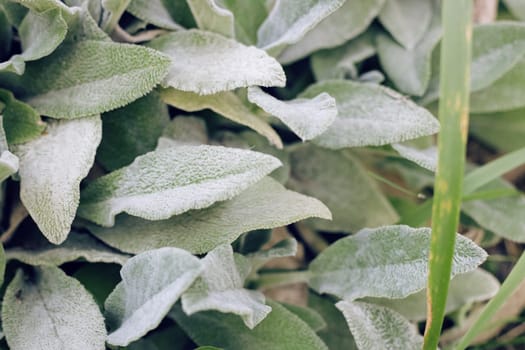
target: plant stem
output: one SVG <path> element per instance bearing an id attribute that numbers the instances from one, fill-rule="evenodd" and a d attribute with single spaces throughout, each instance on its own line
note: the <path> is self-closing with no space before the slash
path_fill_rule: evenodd
<path id="1" fill-rule="evenodd" d="M 423 348 L 427 350 L 436 350 L 438 343 L 444 317 L 452 264 L 456 231 L 458 224 L 461 201 L 468 126 L 468 115 L 470 80 L 471 41 L 472 35 L 472 0 L 444 0 L 442 13 L 443 25 L 443 36 L 441 48 L 440 93 L 439 113 L 441 129 L 438 139 L 439 157 L 435 183 L 435 195 L 432 210 L 432 234 L 429 258 L 429 275 L 427 292 L 428 313 Z"/>

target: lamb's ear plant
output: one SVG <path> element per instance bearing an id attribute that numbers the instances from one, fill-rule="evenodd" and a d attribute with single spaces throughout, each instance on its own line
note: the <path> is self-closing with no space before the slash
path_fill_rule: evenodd
<path id="1" fill-rule="evenodd" d="M 504 0 L 495 22 L 472 27 L 469 0 L 0 0 L 0 268 L 1 326 L 0 349 L 28 350 L 179 349 L 427 349 L 469 346 L 483 330 L 519 317 L 524 304 L 514 306 L 514 314 L 492 318 L 523 280 L 523 257 L 507 278 L 501 260 L 525 241 L 525 199 L 523 188 L 525 153 L 525 17 L 525 7 L 518 1 Z M 496 294 L 478 320 L 480 307 Z"/>

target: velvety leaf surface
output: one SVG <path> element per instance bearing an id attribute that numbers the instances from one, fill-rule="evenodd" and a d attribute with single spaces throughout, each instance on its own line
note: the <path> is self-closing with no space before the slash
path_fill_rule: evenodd
<path id="1" fill-rule="evenodd" d="M 164 80 L 163 85 L 173 87 L 179 90 L 193 92 L 204 95 L 255 85 L 284 87 L 286 79 L 284 72 L 278 62 L 263 51 L 251 46 L 245 46 L 233 40 L 214 33 L 197 30 L 181 31 L 162 36 L 150 42 L 149 46 L 166 54 L 172 59 L 168 74 Z"/>
<path id="2" fill-rule="evenodd" d="M 231 245 L 225 244 L 219 246 L 207 254 L 201 261 L 204 269 L 202 274 L 197 280 L 182 296 L 182 308 L 187 315 L 191 315 L 201 311 L 210 310 L 216 310 L 225 313 L 232 313 L 240 316 L 248 328 L 252 329 L 264 319 L 270 313 L 271 308 L 265 304 L 265 297 L 261 292 L 249 290 L 243 288 L 244 280 L 240 273 L 234 260 L 234 254 Z"/>
<path id="3" fill-rule="evenodd" d="M 142 253 L 128 260 L 121 270 L 122 282 L 117 285 L 105 302 L 106 316 L 113 331 L 108 336 L 107 340 L 109 344 L 121 346 L 125 346 L 143 336 L 149 331 L 157 327 L 161 321 L 184 291 L 189 288 L 202 271 L 202 265 L 198 258 L 183 250 L 175 248 L 163 248 Z"/>
<path id="4" fill-rule="evenodd" d="M 302 320 L 309 325 L 310 328 L 317 332 L 320 330 L 325 329 L 327 325 L 322 316 L 318 312 L 311 308 L 285 303 L 281 303 L 287 310 L 292 312 Z"/>
<path id="5" fill-rule="evenodd" d="M 525 20 L 525 5 L 522 1 L 518 0 L 503 0 L 507 8 L 511 11 L 513 15 L 522 20 Z"/>
<path id="6" fill-rule="evenodd" d="M 286 1 L 278 1 L 272 9 L 270 13 L 259 29 L 257 35 L 257 46 L 262 48 L 267 51 L 273 56 L 277 56 L 289 45 L 299 42 L 304 36 L 324 19 L 336 10 L 342 6 L 345 0 L 290 0 Z"/>
<path id="7" fill-rule="evenodd" d="M 22 94 L 25 100 L 34 107 L 43 115 L 59 118 L 70 119 L 102 113 L 125 105 L 144 95 L 165 77 L 169 64 L 169 59 L 162 54 L 153 50 L 135 45 L 123 44 L 101 41 L 86 40 L 73 44 L 63 45 L 52 54 L 41 60 L 26 64 L 26 72 L 21 79 L 24 89 Z"/>
<path id="8" fill-rule="evenodd" d="M 327 219 L 331 217 L 328 209 L 316 199 L 287 190 L 273 179 L 265 178 L 228 201 L 218 203 L 206 209 L 192 211 L 161 221 L 149 221 L 129 216 L 122 215 L 117 217 L 115 226 L 111 228 L 103 228 L 93 225 L 88 228 L 95 236 L 111 246 L 126 252 L 137 253 L 165 246 L 170 246 L 182 248 L 196 254 L 201 254 L 209 251 L 221 244 L 232 242 L 243 233 L 253 230 L 283 226 L 308 217 L 321 217 Z"/>
<path id="9" fill-rule="evenodd" d="M 320 49 L 336 47 L 355 37 L 363 32 L 370 24 L 387 1 L 383 0 L 347 0 L 340 8 L 325 18 L 311 30 L 307 32 L 301 40 L 288 48 L 278 57 L 279 61 L 285 64 L 306 56 Z"/>
<path id="10" fill-rule="evenodd" d="M 350 301 L 367 296 L 372 297 L 402 298 L 424 288 L 427 280 L 427 263 L 430 235 L 430 228 L 411 228 L 407 226 L 387 226 L 374 229 L 364 229 L 354 235 L 339 240 L 326 249 L 313 260 L 310 265 L 311 276 L 309 284 L 312 288 L 321 293 L 329 293 Z M 456 238 L 452 276 L 474 270 L 487 256 L 484 250 L 467 238 L 458 234 Z"/>
<path id="11" fill-rule="evenodd" d="M 337 115 L 337 109 L 335 99 L 326 93 L 322 93 L 311 99 L 296 99 L 288 101 L 281 101 L 266 93 L 257 87 L 252 87 L 248 89 L 248 100 L 261 108 L 268 113 L 278 118 L 300 137 L 303 141 L 312 139 L 321 134 L 333 123 Z"/>
<path id="12" fill-rule="evenodd" d="M 165 102 L 180 109 L 190 112 L 198 111 L 204 109 L 209 109 L 233 121 L 251 128 L 267 138 L 269 142 L 279 148 L 282 148 L 282 142 L 280 137 L 270 125 L 252 112 L 234 92 L 221 92 L 216 94 L 203 96 L 194 93 L 181 91 L 174 89 L 167 89 L 162 91 L 162 97 Z"/>
<path id="13" fill-rule="evenodd" d="M 127 9 L 130 13 L 146 22 L 153 24 L 159 27 L 171 30 L 179 30 L 183 27 L 193 27 L 195 23 L 190 10 L 186 1 L 180 0 L 165 1 L 163 0 L 131 0 L 131 1 Z"/>
<path id="14" fill-rule="evenodd" d="M 232 350 L 243 350 L 247 349 L 260 350 L 265 350 L 269 349 L 282 350 L 327 349 L 327 347 L 309 326 L 298 317 L 276 302 L 269 301 L 268 303 L 272 310 L 269 314 L 258 326 L 251 330 L 245 326 L 241 318 L 236 315 L 225 314 L 214 311 L 199 312 L 191 316 L 186 316 L 178 305 L 170 312 L 170 316 L 183 328 L 198 345 L 210 344 Z"/>
<path id="15" fill-rule="evenodd" d="M 199 28 L 205 31 L 208 31 L 220 34 L 226 37 L 235 38 L 234 27 L 234 16 L 228 9 L 221 7 L 219 2 L 216 0 L 188 0 L 187 3 Z"/>
<path id="16" fill-rule="evenodd" d="M 132 164 L 93 181 L 82 193 L 82 203 L 79 209 L 79 215 L 103 226 L 113 226 L 116 215 L 123 212 L 149 220 L 162 220 L 189 210 L 206 208 L 216 202 L 231 199 L 281 165 L 279 160 L 271 156 L 251 151 L 214 146 L 182 146 L 158 150 L 136 158 Z"/>
<path id="17" fill-rule="evenodd" d="M 359 349 L 395 349 L 418 350 L 422 348 L 423 342 L 423 338 L 419 333 L 416 327 L 398 313 L 388 308 L 382 306 L 360 302 L 339 301 L 336 305 L 342 312 L 354 337 L 356 343 Z"/>
<path id="18" fill-rule="evenodd" d="M 170 147 L 180 145 L 200 145 L 208 143 L 208 137 L 206 124 L 203 119 L 195 116 L 184 116 L 177 116 L 172 120 L 169 123 L 164 129 L 160 138 L 159 138 L 157 147 L 162 148 Z"/>
<path id="19" fill-rule="evenodd" d="M 169 115 L 167 106 L 162 102 L 158 93 L 153 92 L 122 108 L 106 113 L 102 114 L 102 140 L 97 153 L 97 161 L 107 169 L 111 171 L 130 164 L 138 156 L 146 153 L 155 149 L 158 140 L 169 120 Z"/>
<path id="20" fill-rule="evenodd" d="M 226 8 L 232 12 L 234 16 L 234 24 L 235 38 L 240 42 L 246 45 L 255 45 L 257 41 L 257 30 L 267 17 L 268 13 L 266 6 L 266 0 L 252 0 L 248 1 L 242 0 L 221 0 L 222 6 Z"/>
<path id="21" fill-rule="evenodd" d="M 481 269 L 476 270 L 455 276 L 450 283 L 446 306 L 446 314 L 454 311 L 467 304 L 487 300 L 493 297 L 499 289 L 500 284 L 496 278 L 491 274 Z M 424 321 L 426 318 L 426 308 L 427 302 L 425 289 L 401 299 L 371 298 L 366 298 L 365 301 L 387 307 L 399 313 L 411 321 Z"/>
<path id="22" fill-rule="evenodd" d="M 105 343 L 106 331 L 103 318 L 97 305 L 92 297 L 76 279 L 69 277 L 62 271 L 55 267 L 41 267 L 34 270 L 32 274 L 24 274 L 20 269 L 7 288 L 2 304 L 2 326 L 10 349 L 17 350 L 37 349 L 48 350 L 62 349 L 81 350 L 105 350 Z"/>
<path id="23" fill-rule="evenodd" d="M 317 198 L 327 205 L 333 215 L 333 221 L 316 220 L 310 223 L 317 229 L 327 231 L 355 232 L 365 227 L 374 227 L 396 223 L 398 219 L 397 214 L 386 198 L 381 192 L 378 186 L 368 175 L 367 171 L 357 158 L 346 152 L 342 151 L 337 152 L 323 149 L 312 144 L 305 144 L 291 149 L 290 157 L 292 170 L 289 185 L 294 190 Z"/>
<path id="24" fill-rule="evenodd" d="M 424 149 L 419 149 L 408 145 L 402 144 L 393 144 L 392 146 L 400 155 L 413 162 L 428 170 L 435 172 L 437 167 L 438 150 L 436 146 L 432 146 Z"/>
<path id="25" fill-rule="evenodd" d="M 480 139 L 501 151 L 507 152 L 519 149 L 524 146 L 523 139 L 525 132 L 525 109 L 518 109 L 511 111 L 498 113 L 478 114 L 471 115 L 469 123 L 470 132 Z"/>
<path id="26" fill-rule="evenodd" d="M 342 81 L 333 80 L 318 83 L 309 87 L 300 97 L 310 98 L 324 92 L 329 94 L 337 100 L 338 115 L 334 123 L 329 127 L 327 131 L 313 141 L 322 146 L 333 149 L 371 145 L 383 145 L 407 140 L 436 133 L 439 129 L 439 122 L 425 109 L 418 106 L 410 100 L 394 91 L 385 87 L 374 84 L 353 82 L 348 80 Z"/>
<path id="27" fill-rule="evenodd" d="M 42 232 L 51 243 L 58 244 L 65 240 L 70 230 L 79 203 L 80 191 L 79 186 L 81 181 L 88 173 L 93 164 L 97 147 L 100 142 L 102 131 L 100 116 L 50 122 L 46 134 L 32 141 L 18 146 L 13 149 L 14 153 L 20 158 L 20 165 L 19 174 L 21 183 L 20 196 L 22 202 Z"/>

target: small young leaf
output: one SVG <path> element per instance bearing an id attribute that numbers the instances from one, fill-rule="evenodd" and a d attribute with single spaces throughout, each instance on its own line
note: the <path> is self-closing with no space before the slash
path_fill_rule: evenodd
<path id="1" fill-rule="evenodd" d="M 232 38 L 235 36 L 234 29 L 234 18 L 232 13 L 227 9 L 220 6 L 217 0 L 188 0 L 188 5 L 199 28 L 203 30 L 220 34 L 226 37 Z"/>
<path id="2" fill-rule="evenodd" d="M 257 105 L 268 113 L 278 118 L 300 137 L 303 141 L 312 139 L 323 133 L 334 121 L 337 115 L 337 109 L 335 99 L 326 93 L 322 93 L 311 99 L 297 99 L 289 101 L 281 101 L 266 93 L 258 87 L 249 87 L 247 96 L 249 101 Z"/>
<path id="3" fill-rule="evenodd" d="M 173 0 L 169 1 L 159 0 L 131 0 L 131 1 L 127 9 L 130 13 L 144 21 L 155 25 L 159 27 L 171 30 L 177 30 L 184 29 L 181 27 L 194 27 L 195 23 L 188 5 L 186 1 L 180 0 Z"/>
<path id="4" fill-rule="evenodd" d="M 217 203 L 209 208 L 190 212 L 173 217 L 167 220 L 155 221 L 149 221 L 124 215 L 117 216 L 115 226 L 111 228 L 103 228 L 93 225 L 89 226 L 89 230 L 97 237 L 109 245 L 126 252 L 137 253 L 166 246 L 178 247 L 199 255 L 207 252 L 222 244 L 230 244 L 243 233 L 258 229 L 279 227 L 309 217 L 321 217 L 327 219 L 331 217 L 328 209 L 318 200 L 287 190 L 273 179 L 267 177 L 228 201 Z"/>
<path id="5" fill-rule="evenodd" d="M 382 145 L 404 141 L 436 133 L 439 129 L 439 123 L 427 110 L 418 106 L 407 98 L 388 88 L 374 84 L 353 82 L 348 80 L 338 81 L 333 80 L 318 83 L 309 87 L 300 97 L 310 98 L 322 92 L 327 92 L 337 100 L 338 115 L 335 121 L 325 133 L 314 139 L 316 143 L 324 147 L 335 149 L 349 147 L 356 147 L 370 145 Z"/>
<path id="6" fill-rule="evenodd" d="M 257 36 L 258 36 L 257 45 L 267 51 L 273 56 L 278 56 L 288 45 L 296 43 L 304 37 L 307 32 L 311 30 L 324 19 L 343 5 L 346 0 L 289 0 L 287 1 L 278 1 L 273 8 L 269 15 L 259 28 Z"/>
<path id="7" fill-rule="evenodd" d="M 427 262 L 430 238 L 430 228 L 411 228 L 407 226 L 399 226 L 387 226 L 375 229 L 364 229 L 354 235 L 339 240 L 321 253 L 310 264 L 311 277 L 309 283 L 312 288 L 321 293 L 329 293 L 350 301 L 367 296 L 372 297 L 403 298 L 424 288 L 427 280 Z M 486 252 L 467 238 L 458 234 L 456 238 L 456 244 L 452 276 L 473 270 L 487 258 Z"/>
<path id="8" fill-rule="evenodd" d="M 297 241 L 293 238 L 288 238 L 280 241 L 274 245 L 270 248 L 257 251 L 246 255 L 246 257 L 250 262 L 252 272 L 253 271 L 257 271 L 265 264 L 269 261 L 275 258 L 288 257 L 297 255 Z"/>
<path id="9" fill-rule="evenodd" d="M 210 344 L 232 350 L 243 350 L 247 349 L 254 350 L 281 350 L 328 349 L 322 341 L 309 326 L 298 317 L 276 302 L 269 301 L 268 303 L 272 310 L 266 318 L 255 328 L 251 330 L 244 325 L 241 318 L 236 315 L 225 314 L 214 311 L 209 311 L 197 313 L 188 317 L 178 305 L 170 313 L 170 317 L 174 318 L 177 322 L 196 343 L 200 345 Z"/>
<path id="10" fill-rule="evenodd" d="M 221 115 L 240 124 L 247 126 L 251 128 L 267 138 L 269 142 L 279 148 L 282 148 L 282 142 L 279 136 L 271 126 L 252 112 L 234 92 L 221 92 L 216 94 L 203 96 L 194 93 L 181 91 L 174 89 L 166 89 L 161 92 L 162 97 L 165 102 L 173 106 L 186 111 L 191 112 L 197 111 L 208 108 Z"/>
<path id="11" fill-rule="evenodd" d="M 189 210 L 206 208 L 216 202 L 231 199 L 281 165 L 276 158 L 257 152 L 214 146 L 183 146 L 157 150 L 136 158 L 132 164 L 93 181 L 83 192 L 78 215 L 104 226 L 113 226 L 116 215 L 123 212 L 149 220 L 163 220 L 175 215 L 181 214 Z"/>
<path id="12" fill-rule="evenodd" d="M 264 304 L 265 298 L 261 292 L 248 290 L 243 288 L 244 281 L 238 269 L 234 260 L 234 254 L 231 246 L 226 244 L 219 246 L 209 253 L 202 260 L 204 271 L 200 277 L 182 296 L 182 308 L 187 315 L 191 315 L 198 312 L 208 310 L 216 310 L 225 313 L 232 313 L 240 316 L 248 328 L 252 329 L 264 319 L 270 313 L 271 308 Z"/>
<path id="13" fill-rule="evenodd" d="M 263 51 L 254 47 L 245 46 L 235 41 L 214 33 L 197 30 L 187 30 L 162 36 L 150 42 L 149 46 L 166 54 L 172 59 L 168 74 L 162 83 L 167 87 L 173 87 L 179 90 L 197 93 L 203 95 L 207 95 L 254 85 L 267 86 L 284 86 L 286 80 L 283 69 L 278 62 Z"/>
<path id="14" fill-rule="evenodd" d="M 42 232 L 51 243 L 59 244 L 65 240 L 70 230 L 79 203 L 80 191 L 79 186 L 81 181 L 88 173 L 94 161 L 96 151 L 101 139 L 102 127 L 99 115 L 71 120 L 66 120 L 50 122 L 46 134 L 30 142 L 16 146 L 13 151 L 20 159 L 20 168 L 19 172 L 21 183 L 20 196 L 22 202 Z"/>
<path id="15" fill-rule="evenodd" d="M 162 248 L 143 253 L 128 260 L 121 270 L 122 282 L 118 284 L 105 302 L 106 316 L 110 325 L 114 330 L 108 336 L 107 340 L 109 344 L 120 346 L 126 346 L 133 341 L 137 340 L 143 336 L 149 331 L 157 327 L 172 306 L 202 272 L 202 265 L 198 258 L 183 250 L 175 248 Z"/>
<path id="16" fill-rule="evenodd" d="M 76 279 L 69 277 L 61 270 L 55 267 L 41 267 L 36 269 L 30 274 L 24 274 L 20 269 L 7 288 L 2 304 L 2 324 L 9 347 L 13 350 L 39 349 L 46 350 L 66 349 L 77 350 L 105 350 L 105 343 L 106 331 L 103 318 L 97 305 L 92 297 Z"/>
<path id="17" fill-rule="evenodd" d="M 392 310 L 382 306 L 361 302 L 356 302 L 340 301 L 336 305 L 342 312 L 348 324 L 357 345 L 360 350 L 373 349 L 395 349 L 418 350 L 422 348 L 423 342 L 423 338 L 419 333 L 416 327 L 403 317 L 403 316 Z"/>
<path id="18" fill-rule="evenodd" d="M 394 148 L 400 155 L 413 162 L 430 171 L 435 172 L 437 167 L 438 150 L 436 146 L 431 146 L 425 149 L 420 149 L 410 146 L 402 144 L 392 144 L 392 148 Z"/>

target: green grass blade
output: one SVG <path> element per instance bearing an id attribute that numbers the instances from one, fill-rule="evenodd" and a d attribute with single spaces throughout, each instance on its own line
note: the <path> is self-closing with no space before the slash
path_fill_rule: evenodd
<path id="1" fill-rule="evenodd" d="M 428 311 L 423 348 L 427 350 L 436 350 L 442 327 L 449 284 L 455 240 L 455 234 L 458 224 L 461 201 L 468 125 L 468 118 L 472 25 L 472 0 L 444 0 L 442 13 L 443 23 L 443 37 L 441 47 L 440 93 L 439 113 L 441 129 L 438 139 L 439 157 L 435 183 L 435 194 L 432 212 L 432 235 L 429 259 L 428 302 Z"/>

